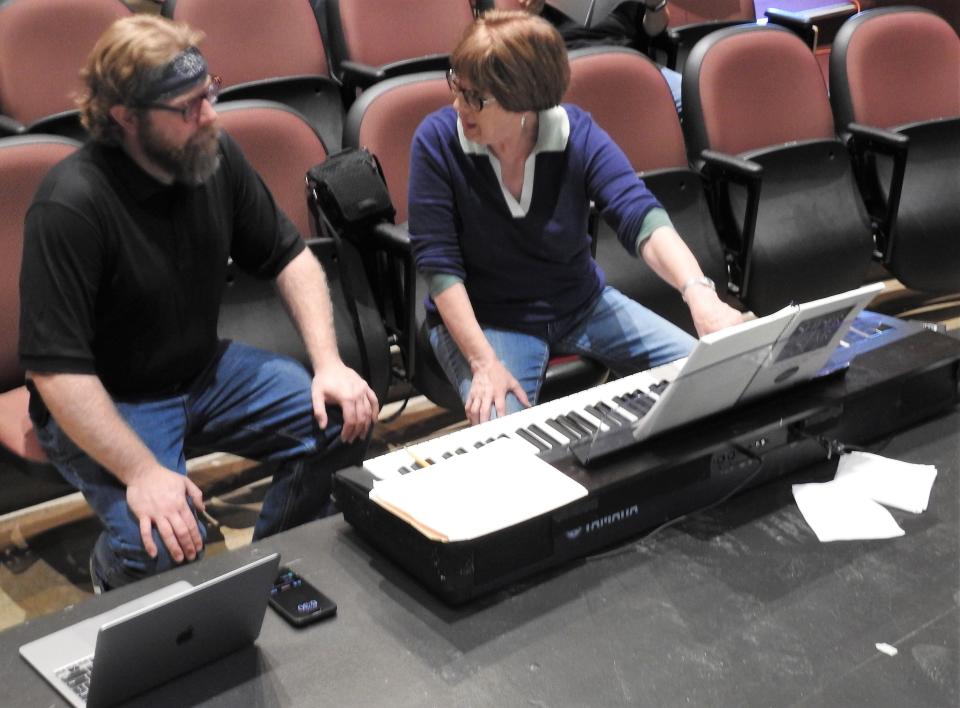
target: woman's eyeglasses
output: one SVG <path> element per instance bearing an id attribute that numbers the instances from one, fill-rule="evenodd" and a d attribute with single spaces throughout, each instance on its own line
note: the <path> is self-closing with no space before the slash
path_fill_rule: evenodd
<path id="1" fill-rule="evenodd" d="M 465 89 L 460 86 L 456 74 L 453 69 L 449 69 L 446 77 L 449 88 L 455 94 L 459 94 L 470 107 L 478 112 L 482 110 L 487 103 L 496 101 L 495 97 L 484 97 L 477 91 L 473 89 Z"/>
<path id="2" fill-rule="evenodd" d="M 140 104 L 141 108 L 167 111 L 180 114 L 185 123 L 192 123 L 198 121 L 204 100 L 208 101 L 212 105 L 216 105 L 222 85 L 222 80 L 220 76 L 211 76 L 205 92 L 200 94 L 183 105 L 177 106 L 160 103 L 154 103 Z"/>

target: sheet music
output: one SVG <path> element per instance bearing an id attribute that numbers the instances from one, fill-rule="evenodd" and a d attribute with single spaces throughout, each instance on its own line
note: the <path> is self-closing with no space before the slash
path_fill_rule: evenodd
<path id="1" fill-rule="evenodd" d="M 473 539 L 516 524 L 552 510 L 587 495 L 587 489 L 510 439 L 498 439 L 468 455 L 456 456 L 400 476 L 378 481 L 369 495 L 371 499 L 410 523 L 432 540 L 457 541 Z"/>

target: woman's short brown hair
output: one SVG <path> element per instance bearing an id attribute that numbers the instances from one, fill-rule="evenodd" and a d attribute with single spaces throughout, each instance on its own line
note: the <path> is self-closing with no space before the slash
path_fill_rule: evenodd
<path id="1" fill-rule="evenodd" d="M 109 109 L 116 105 L 134 106 L 165 66 L 180 52 L 199 43 L 205 35 L 183 23 L 174 22 L 152 15 L 139 14 L 115 21 L 98 40 L 88 57 L 81 74 L 85 87 L 77 101 L 83 125 L 94 140 L 110 144 L 119 144 L 121 131 L 109 114 Z"/>
<path id="2" fill-rule="evenodd" d="M 458 75 L 469 80 L 477 91 L 491 94 L 504 109 L 516 112 L 544 110 L 559 104 L 569 83 L 569 66 L 565 45 L 559 32 L 546 20 L 522 11 L 488 11 L 470 25 L 451 57 L 451 65 Z"/>

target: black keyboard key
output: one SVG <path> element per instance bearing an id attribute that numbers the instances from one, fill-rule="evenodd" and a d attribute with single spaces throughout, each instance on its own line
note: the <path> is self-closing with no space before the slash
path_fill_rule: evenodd
<path id="1" fill-rule="evenodd" d="M 579 425 L 587 430 L 589 434 L 594 434 L 599 430 L 599 426 L 591 422 L 575 411 L 572 411 L 567 415 Z"/>
<path id="2" fill-rule="evenodd" d="M 582 432 L 574 428 L 572 428 L 559 419 L 548 419 L 546 422 L 548 425 L 556 430 L 565 437 L 572 441 L 576 441 L 586 436 Z"/>
<path id="3" fill-rule="evenodd" d="M 591 431 L 585 427 L 568 415 L 561 415 L 556 419 L 565 425 L 578 433 L 581 438 L 589 437 L 591 435 Z"/>
<path id="4" fill-rule="evenodd" d="M 442 458 L 444 459 L 448 459 L 454 456 L 455 455 L 451 452 L 447 451 L 442 454 Z"/>
<path id="5" fill-rule="evenodd" d="M 658 395 L 662 394 L 664 390 L 668 387 L 670 382 L 665 380 L 661 380 L 661 381 L 650 385 L 649 390 Z"/>
<path id="6" fill-rule="evenodd" d="M 557 447 L 561 446 L 561 443 L 545 431 L 537 424 L 528 425 L 528 430 L 542 439 L 552 447 Z"/>
<path id="7" fill-rule="evenodd" d="M 409 467 L 403 466 L 401 466 L 398 470 L 399 474 L 404 475 L 409 473 L 412 471 Z"/>
<path id="8" fill-rule="evenodd" d="M 456 454 L 459 455 L 467 454 L 467 450 L 461 447 L 458 447 L 455 451 Z"/>
<path id="9" fill-rule="evenodd" d="M 610 418 L 616 421 L 618 425 L 628 425 L 630 421 L 605 402 L 601 401 L 596 404 L 596 408 L 607 415 Z"/>
<path id="10" fill-rule="evenodd" d="M 599 407 L 599 405 L 588 405 L 584 407 L 587 412 L 610 427 L 614 428 L 619 427 L 621 423 Z"/>
<path id="11" fill-rule="evenodd" d="M 519 437 L 538 448 L 541 453 L 551 448 L 541 441 L 535 436 L 522 428 L 520 428 L 515 431 Z"/>

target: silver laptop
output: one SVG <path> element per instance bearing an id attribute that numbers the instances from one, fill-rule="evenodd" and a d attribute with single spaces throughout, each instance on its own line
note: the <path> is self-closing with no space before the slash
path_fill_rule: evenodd
<path id="1" fill-rule="evenodd" d="M 770 315 L 737 325 L 702 337 L 679 371 L 647 413 L 634 424 L 633 439 L 640 441 L 698 419 L 733 407 L 742 402 L 812 379 L 827 362 L 857 315 L 884 287 L 878 283 L 799 305 L 791 305 Z"/>
<path id="2" fill-rule="evenodd" d="M 279 567 L 279 554 L 273 553 L 197 586 L 180 581 L 22 646 L 19 653 L 74 706 L 94 708 L 113 705 L 252 643 L 260 633 L 270 591 Z"/>

